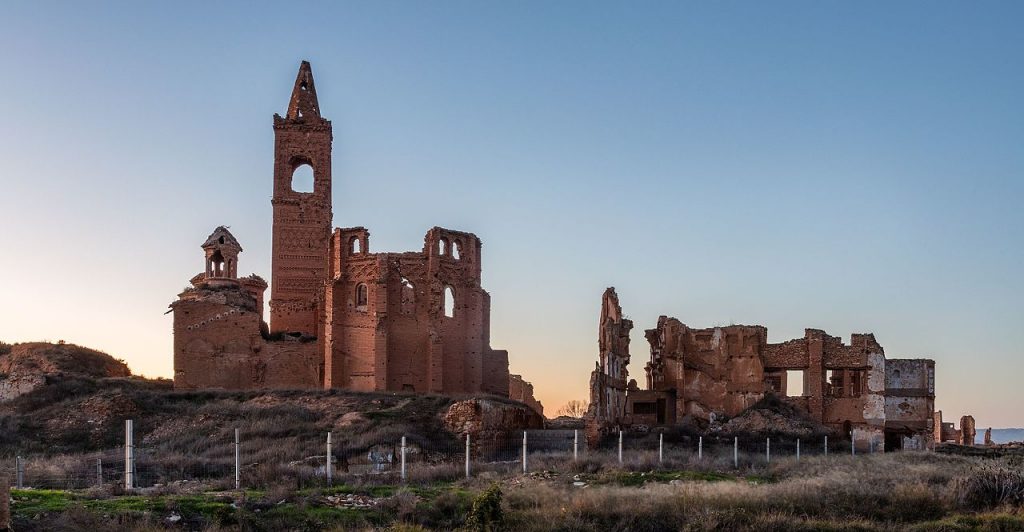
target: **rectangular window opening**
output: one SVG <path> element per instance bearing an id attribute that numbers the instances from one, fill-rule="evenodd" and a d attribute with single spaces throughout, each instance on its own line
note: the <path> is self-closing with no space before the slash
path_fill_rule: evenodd
<path id="1" fill-rule="evenodd" d="M 786 396 L 791 397 L 800 397 L 804 396 L 804 392 L 805 370 L 787 370 L 786 375 Z"/>

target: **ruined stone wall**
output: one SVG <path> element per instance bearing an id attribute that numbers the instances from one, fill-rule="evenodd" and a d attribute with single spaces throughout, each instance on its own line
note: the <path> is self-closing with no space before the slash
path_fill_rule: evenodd
<path id="1" fill-rule="evenodd" d="M 172 306 L 174 313 L 174 384 L 176 389 L 225 389 L 230 390 L 276 388 L 310 389 L 319 387 L 319 360 L 315 342 L 308 338 L 285 337 L 277 341 L 266 340 L 261 333 L 262 320 L 255 307 L 256 301 L 248 290 L 237 285 L 206 288 L 201 285 L 183 293 Z"/>
<path id="2" fill-rule="evenodd" d="M 931 435 L 934 431 L 933 413 L 934 409 L 934 361 L 919 359 L 892 359 L 886 361 L 886 382 L 885 415 L 887 429 L 894 430 L 902 429 L 915 432 L 926 431 Z"/>
<path id="3" fill-rule="evenodd" d="M 656 329 L 646 331 L 646 337 L 651 346 L 651 361 L 648 365 L 648 381 L 652 383 L 654 390 L 676 390 L 675 418 L 691 415 L 707 420 L 713 413 L 734 416 L 760 399 L 764 393 L 764 364 L 760 353 L 766 342 L 767 331 L 764 327 L 739 325 L 704 329 L 691 329 L 674 318 L 661 316 Z"/>
<path id="4" fill-rule="evenodd" d="M 602 296 L 601 310 L 599 318 L 598 341 L 599 356 L 590 380 L 590 402 L 587 415 L 588 427 L 592 441 L 597 441 L 601 433 L 622 421 L 626 413 L 626 399 L 628 383 L 628 364 L 630 360 L 629 345 L 629 333 L 633 326 L 632 321 L 624 317 L 614 287 L 608 287 Z"/>
<path id="5" fill-rule="evenodd" d="M 532 384 L 524 380 L 522 376 L 513 374 L 509 376 L 508 382 L 509 398 L 523 403 L 530 407 L 543 417 L 543 406 L 534 396 L 534 389 Z"/>
<path id="6" fill-rule="evenodd" d="M 426 234 L 423 252 L 391 253 L 369 253 L 369 233 L 363 228 L 337 229 L 332 238 L 330 267 L 334 277 L 325 293 L 325 304 L 330 310 L 330 333 L 324 336 L 322 352 L 330 359 L 327 386 L 366 390 L 427 391 L 450 394 L 484 392 L 508 396 L 507 352 L 492 350 L 489 345 L 489 296 L 480 286 L 480 240 L 470 233 L 433 228 Z M 446 301 L 451 298 L 451 313 L 446 315 Z"/>
<path id="7" fill-rule="evenodd" d="M 818 329 L 806 329 L 804 338 L 773 344 L 766 343 L 767 330 L 760 326 L 738 326 L 692 329 L 674 318 L 661 316 L 655 329 L 646 330 L 646 337 L 651 347 L 651 361 L 646 365 L 648 389 L 666 394 L 655 398 L 665 399 L 672 392 L 676 400 L 675 420 L 688 415 L 707 420 L 714 415 L 734 416 L 770 392 L 786 396 L 790 371 L 803 372 L 803 393 L 787 400 L 809 413 L 812 418 L 855 440 L 856 447 L 861 450 L 889 448 L 928 448 L 932 443 L 934 398 L 934 362 L 927 360 L 887 360 L 883 349 L 871 334 L 853 334 L 849 344 Z M 647 399 L 630 399 L 632 420 L 646 423 L 653 419 Z M 659 423 L 667 422 L 668 417 L 662 415 Z"/>

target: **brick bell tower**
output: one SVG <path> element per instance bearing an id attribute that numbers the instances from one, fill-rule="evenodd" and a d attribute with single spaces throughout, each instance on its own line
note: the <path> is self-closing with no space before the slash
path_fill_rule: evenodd
<path id="1" fill-rule="evenodd" d="M 332 221 L 331 188 L 331 167 L 332 131 L 331 122 L 321 117 L 312 74 L 309 62 L 303 61 L 300 66 L 285 117 L 274 114 L 275 150 L 274 168 L 272 270 L 270 312 L 270 332 L 299 332 L 311 335 L 317 335 L 317 301 L 328 272 L 328 250 Z M 298 175 L 311 171 L 313 178 L 312 191 L 301 192 L 296 190 L 299 181 L 292 181 Z"/>

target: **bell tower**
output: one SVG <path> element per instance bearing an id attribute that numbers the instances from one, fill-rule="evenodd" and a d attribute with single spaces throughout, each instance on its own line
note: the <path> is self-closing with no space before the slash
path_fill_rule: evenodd
<path id="1" fill-rule="evenodd" d="M 331 167 L 332 131 L 331 122 L 321 117 L 310 63 L 304 60 L 300 66 L 285 117 L 274 114 L 275 151 L 274 156 L 272 266 L 270 313 L 270 332 L 299 332 L 311 335 L 317 335 L 317 299 L 328 273 L 328 250 L 332 221 L 331 188 Z M 312 173 L 312 190 L 307 190 L 300 186 L 302 176 Z"/>

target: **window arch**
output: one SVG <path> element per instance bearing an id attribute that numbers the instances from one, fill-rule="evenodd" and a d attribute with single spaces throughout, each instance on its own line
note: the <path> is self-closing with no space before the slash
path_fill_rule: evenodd
<path id="1" fill-rule="evenodd" d="M 356 285 L 354 297 L 356 309 L 364 311 L 366 310 L 368 298 L 368 289 L 366 283 L 359 283 Z"/>
<path id="2" fill-rule="evenodd" d="M 293 170 L 291 181 L 291 187 L 294 192 L 305 193 L 312 193 L 314 190 L 314 169 L 307 163 L 302 163 Z"/>
<path id="3" fill-rule="evenodd" d="M 454 291 L 451 286 L 446 285 L 443 294 L 443 305 L 444 315 L 447 317 L 454 317 L 455 313 L 455 296 Z"/>
<path id="4" fill-rule="evenodd" d="M 439 254 L 442 256 L 447 255 L 449 251 L 448 249 L 449 245 L 448 240 L 442 237 L 439 241 Z"/>
<path id="5" fill-rule="evenodd" d="M 454 259 L 459 260 L 461 257 L 462 248 L 462 244 L 460 240 L 455 240 L 453 243 L 451 251 L 452 251 L 452 255 Z"/>
<path id="6" fill-rule="evenodd" d="M 359 238 L 355 236 L 350 239 L 350 254 L 354 254 L 353 255 L 361 253 L 361 242 Z"/>
<path id="7" fill-rule="evenodd" d="M 224 273 L 224 264 L 225 260 L 220 250 L 218 248 L 213 254 L 210 259 L 209 272 L 212 277 L 221 277 Z"/>

